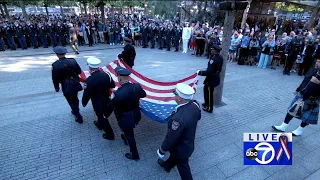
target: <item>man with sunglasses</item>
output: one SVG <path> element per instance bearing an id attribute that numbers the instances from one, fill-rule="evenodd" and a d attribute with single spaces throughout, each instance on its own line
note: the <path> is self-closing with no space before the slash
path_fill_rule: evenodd
<path id="1" fill-rule="evenodd" d="M 201 119 L 201 114 L 200 105 L 192 98 L 195 92 L 193 88 L 186 84 L 178 83 L 174 92 L 175 96 L 175 100 L 178 105 L 173 112 L 169 118 L 167 134 L 164 141 L 160 147 L 157 151 L 158 157 L 159 155 L 158 163 L 166 172 L 170 172 L 173 167 L 177 166 L 180 175 L 183 180 L 191 180 L 192 176 L 188 162 L 189 158 L 192 154 L 194 150 L 194 142 L 197 125 L 197 121 Z M 168 160 L 164 161 L 162 159 L 167 151 L 171 152 Z"/>

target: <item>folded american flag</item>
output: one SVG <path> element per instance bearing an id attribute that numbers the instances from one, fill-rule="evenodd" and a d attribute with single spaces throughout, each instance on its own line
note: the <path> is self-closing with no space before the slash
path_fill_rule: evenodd
<path id="1" fill-rule="evenodd" d="M 197 73 L 195 73 L 190 76 L 180 80 L 173 82 L 161 82 L 150 79 L 140 74 L 131 68 L 121 60 L 115 60 L 107 65 L 102 67 L 101 70 L 109 73 L 112 77 L 116 85 L 115 90 L 120 87 L 120 85 L 117 79 L 117 75 L 114 69 L 118 66 L 124 67 L 132 72 L 130 76 L 130 82 L 135 83 L 139 83 L 146 92 L 147 97 L 140 100 L 140 107 L 142 112 L 147 116 L 153 120 L 159 122 L 164 123 L 168 121 L 168 118 L 175 109 L 177 105 L 175 101 L 175 96 L 173 92 L 177 83 L 184 83 L 188 84 L 196 90 L 196 86 L 198 82 Z M 89 71 L 83 71 L 80 76 L 81 82 L 91 75 Z"/>

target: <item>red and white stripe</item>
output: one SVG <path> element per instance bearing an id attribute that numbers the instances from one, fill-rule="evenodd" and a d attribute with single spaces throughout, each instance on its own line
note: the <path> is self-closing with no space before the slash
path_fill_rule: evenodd
<path id="1" fill-rule="evenodd" d="M 147 97 L 142 99 L 144 100 L 155 103 L 160 104 L 177 104 L 174 100 L 175 94 L 174 96 L 173 92 L 175 89 L 177 83 L 184 83 L 188 84 L 196 90 L 196 88 L 198 81 L 197 72 L 192 75 L 183 79 L 173 82 L 161 82 L 150 79 L 140 74 L 131 68 L 121 60 L 116 60 L 101 68 L 104 71 L 109 73 L 114 81 L 116 85 L 116 90 L 119 86 L 120 87 L 115 70 L 114 69 L 119 66 L 123 67 L 131 71 L 132 72 L 130 76 L 130 82 L 137 83 L 139 83 L 144 90 L 146 91 L 147 95 Z M 84 81 L 87 77 L 91 76 L 89 71 L 85 71 L 80 74 L 81 81 Z"/>

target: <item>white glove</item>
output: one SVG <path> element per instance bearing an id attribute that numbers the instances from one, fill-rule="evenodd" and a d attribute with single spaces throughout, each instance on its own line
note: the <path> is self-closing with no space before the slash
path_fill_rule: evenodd
<path id="1" fill-rule="evenodd" d="M 197 70 L 197 74 L 199 74 L 200 70 Z"/>
<path id="2" fill-rule="evenodd" d="M 165 156 L 161 154 L 159 149 L 158 148 L 157 153 L 158 157 L 161 159 Z"/>
<path id="3" fill-rule="evenodd" d="M 80 83 L 82 87 L 82 89 L 86 89 L 87 85 L 86 83 L 80 82 Z"/>

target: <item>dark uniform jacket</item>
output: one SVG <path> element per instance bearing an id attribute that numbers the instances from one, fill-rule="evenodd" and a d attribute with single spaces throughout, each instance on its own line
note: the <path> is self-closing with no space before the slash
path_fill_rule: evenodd
<path id="1" fill-rule="evenodd" d="M 206 76 L 204 83 L 206 85 L 211 87 L 215 87 L 219 85 L 220 83 L 220 73 L 222 69 L 223 61 L 223 60 L 222 56 L 218 55 L 214 55 L 216 56 L 211 57 L 210 61 L 209 59 L 207 70 L 199 72 L 199 75 L 204 76 Z"/>
<path id="2" fill-rule="evenodd" d="M 201 112 L 199 104 L 193 100 L 186 104 L 179 107 L 175 113 L 174 111 L 170 117 L 169 117 L 167 134 L 161 146 L 161 151 L 169 151 L 171 155 L 175 157 L 180 159 L 184 159 L 189 158 L 192 154 L 194 150 L 194 143 L 196 130 L 197 126 L 197 122 L 201 119 Z"/>
<path id="3" fill-rule="evenodd" d="M 55 90 L 59 89 L 59 84 L 60 82 L 62 86 L 62 90 L 64 94 L 64 95 L 68 95 L 76 93 L 81 90 L 82 90 L 82 88 L 80 84 L 79 75 L 81 73 L 81 69 L 75 59 L 71 58 L 61 58 L 52 64 L 52 78 Z"/>
<path id="4" fill-rule="evenodd" d="M 118 55 L 118 58 L 122 58 L 126 63 L 128 65 L 131 67 L 134 65 L 134 61 L 136 56 L 136 52 L 134 46 L 130 45 L 126 45 L 124 48 L 124 49 L 122 53 Z"/>
<path id="5" fill-rule="evenodd" d="M 303 99 L 305 100 L 311 97 L 311 96 L 317 98 L 315 99 L 319 99 L 320 97 L 320 85 L 314 83 L 310 81 L 312 77 L 313 76 L 320 80 L 320 71 L 316 69 L 312 69 L 311 71 L 306 74 L 303 81 L 300 85 L 296 90 L 296 92 L 298 92 L 302 94 L 303 95 Z"/>
<path id="6" fill-rule="evenodd" d="M 89 101 L 91 99 L 94 110 L 97 113 L 102 113 L 105 109 L 109 100 L 109 91 L 110 89 L 115 87 L 115 84 L 113 80 L 110 75 L 102 71 L 95 71 L 86 80 L 85 79 L 86 87 L 83 94 L 82 101 L 82 105 L 85 107 Z"/>
<path id="7" fill-rule="evenodd" d="M 112 100 L 110 101 L 109 102 L 106 109 L 107 113 L 106 112 L 106 117 L 109 117 L 113 110 L 115 114 L 118 121 L 119 127 L 124 130 L 125 129 L 129 129 L 133 128 L 137 125 L 141 118 L 141 114 L 140 110 L 139 103 L 140 98 L 142 98 L 146 97 L 146 93 L 141 87 L 139 84 L 133 84 L 129 82 L 122 84 L 120 88 L 115 91 L 111 97 Z"/>

